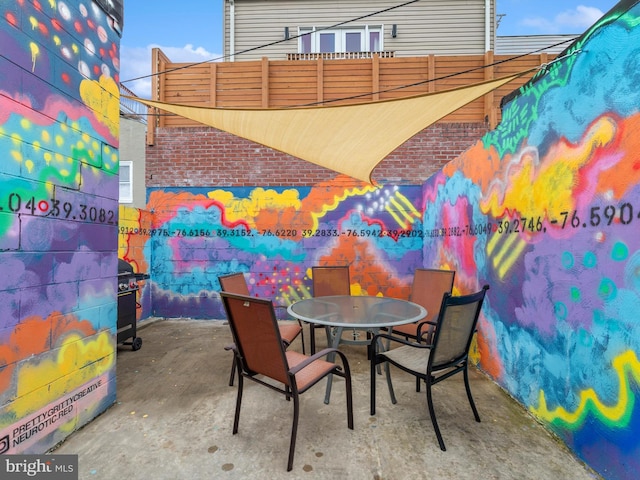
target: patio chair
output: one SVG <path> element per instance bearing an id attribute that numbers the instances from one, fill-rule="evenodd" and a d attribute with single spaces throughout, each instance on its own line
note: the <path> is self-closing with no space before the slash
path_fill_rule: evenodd
<path id="1" fill-rule="evenodd" d="M 420 340 L 426 340 L 428 344 L 431 337 L 432 339 L 433 329 L 429 328 L 424 332 L 425 327 L 430 325 L 424 325 L 427 321 L 436 322 L 444 293 L 452 293 L 455 274 L 454 270 L 446 270 L 417 268 L 414 272 L 413 281 L 409 300 L 422 306 L 427 310 L 427 318 L 416 323 L 394 326 L 391 333 L 403 336 L 407 339 L 418 340 L 418 329 L 422 324 L 423 333 L 427 333 L 427 336 Z"/>
<path id="2" fill-rule="evenodd" d="M 352 385 L 349 364 L 344 354 L 336 349 L 328 348 L 309 356 L 290 350 L 285 350 L 278 326 L 274 308 L 271 301 L 223 292 L 221 296 L 234 339 L 234 345 L 226 348 L 233 350 L 238 372 L 238 389 L 233 429 L 233 435 L 238 432 L 244 377 L 285 395 L 288 400 L 293 399 L 293 423 L 290 442 L 287 471 L 292 471 L 299 414 L 299 396 L 330 374 L 337 375 L 345 379 L 348 429 L 353 429 Z M 331 354 L 337 354 L 341 359 L 342 366 L 322 359 Z M 270 419 L 273 412 L 266 412 L 260 409 L 259 414 L 266 414 L 265 419 Z"/>
<path id="3" fill-rule="evenodd" d="M 427 317 L 419 322 L 403 325 L 393 327 L 391 333 L 403 336 L 408 339 L 431 342 L 433 337 L 433 328 L 429 328 L 428 321 L 435 322 L 438 316 L 441 303 L 444 294 L 452 292 L 454 281 L 455 271 L 451 270 L 431 269 L 417 268 L 414 272 L 413 281 L 409 300 L 422 306 L 427 310 Z M 423 330 L 427 327 L 424 337 L 420 339 L 418 337 L 418 331 L 421 325 Z M 416 391 L 420 393 L 420 380 L 416 378 Z"/>
<path id="4" fill-rule="evenodd" d="M 318 297 L 338 295 L 350 295 L 350 279 L 348 266 L 314 266 L 312 269 L 312 280 L 313 296 Z M 316 350 L 315 337 L 315 330 L 319 328 L 325 328 L 324 326 L 315 324 L 310 324 L 310 344 L 311 354 L 314 354 Z"/>
<path id="5" fill-rule="evenodd" d="M 446 448 L 436 419 L 432 396 L 432 386 L 458 373 L 463 372 L 466 392 L 476 421 L 480 423 L 480 418 L 473 400 L 468 380 L 468 354 L 486 292 L 490 287 L 486 285 L 478 292 L 463 296 L 453 296 L 444 293 L 437 321 L 428 323 L 436 327 L 431 344 L 412 342 L 399 337 L 387 334 L 377 334 L 370 343 L 371 369 L 370 377 L 371 381 L 370 414 L 375 415 L 376 394 L 375 385 L 376 374 L 375 367 L 381 363 L 387 362 L 425 382 L 428 408 L 430 416 L 441 450 L 445 452 Z M 403 346 L 381 351 L 379 341 L 382 337 Z M 388 368 L 387 371 L 387 382 L 392 403 L 397 404 Z M 418 331 L 419 339 L 422 332 Z"/>
<path id="6" fill-rule="evenodd" d="M 250 296 L 249 289 L 244 275 L 241 271 L 237 273 L 229 274 L 217 277 L 221 287 L 221 291 L 243 295 Z M 305 354 L 304 337 L 301 321 L 297 321 L 296 323 L 292 322 L 282 323 L 278 325 L 281 337 L 287 348 L 299 334 L 301 335 L 302 351 Z M 233 387 L 236 367 L 235 361 L 233 358 L 229 382 L 229 386 Z M 286 308 L 286 306 L 274 305 L 274 308 Z"/>

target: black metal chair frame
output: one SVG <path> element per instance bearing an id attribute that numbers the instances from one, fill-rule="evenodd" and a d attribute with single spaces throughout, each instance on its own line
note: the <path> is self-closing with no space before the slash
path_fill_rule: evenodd
<path id="1" fill-rule="evenodd" d="M 376 365 L 387 362 L 412 375 L 426 383 L 426 394 L 429 413 L 441 450 L 447 451 L 436 418 L 432 395 L 432 386 L 458 373 L 463 372 L 466 394 L 476 421 L 480 423 L 480 418 L 473 399 L 469 383 L 468 370 L 468 354 L 484 299 L 489 286 L 485 285 L 479 292 L 463 296 L 453 296 L 448 293 L 444 294 L 437 322 L 427 322 L 426 329 L 431 328 L 430 324 L 436 328 L 431 344 L 411 342 L 405 339 L 383 333 L 375 335 L 370 344 L 371 370 L 370 414 L 375 416 L 376 394 Z M 476 308 L 464 350 L 457 353 L 455 357 L 435 364 L 440 338 L 446 334 L 450 319 L 447 313 L 447 308 L 466 305 L 476 303 Z M 387 357 L 388 350 L 378 351 L 382 346 L 381 338 L 406 346 L 401 348 L 407 348 L 419 350 L 429 350 L 426 368 L 424 372 L 411 369 L 405 365 Z M 397 403 L 388 369 L 387 372 L 387 382 L 392 403 Z M 423 334 L 419 330 L 418 339 Z"/>
<path id="2" fill-rule="evenodd" d="M 422 306 L 427 310 L 428 319 L 417 322 L 411 326 L 415 325 L 415 334 L 407 332 L 409 325 L 405 325 L 393 328 L 390 333 L 396 335 L 402 336 L 407 340 L 411 340 L 420 342 L 431 343 L 433 339 L 433 328 L 431 328 L 438 316 L 437 307 L 441 306 L 443 293 L 452 293 L 455 277 L 455 271 L 451 270 L 418 268 L 414 272 L 411 294 L 409 300 Z M 436 293 L 433 283 L 443 289 L 446 283 L 447 289 Z M 420 378 L 416 377 L 416 392 L 420 392 Z M 423 334 L 419 326 L 426 323 L 423 327 L 427 331 Z"/>
<path id="3" fill-rule="evenodd" d="M 233 434 L 237 434 L 238 430 L 244 383 L 242 379 L 246 378 L 277 392 L 284 394 L 288 401 L 293 399 L 294 410 L 288 460 L 287 471 L 292 471 L 300 409 L 299 396 L 328 375 L 333 374 L 345 378 L 346 390 L 347 416 L 348 429 L 354 429 L 351 373 L 347 358 L 343 353 L 336 349 L 326 348 L 310 356 L 294 353 L 307 358 L 290 368 L 285 347 L 281 339 L 272 302 L 242 295 L 221 292 L 221 296 L 234 340 L 234 344 L 226 347 L 227 350 L 233 350 L 238 374 L 238 389 L 234 419 Z M 270 307 L 270 318 L 259 316 L 251 321 L 271 321 L 273 329 L 273 335 L 278 341 L 281 359 L 273 359 L 276 365 L 280 364 L 286 366 L 286 382 L 283 388 L 261 379 L 265 378 L 278 381 L 278 379 L 271 377 L 267 374 L 249 369 L 245 360 L 247 357 L 242 339 L 238 333 L 230 302 L 235 300 L 243 302 L 243 306 L 250 307 L 251 303 Z M 323 363 L 323 371 L 309 383 L 299 390 L 295 375 L 307 367 L 314 368 L 313 364 L 319 360 Z M 331 369 L 326 369 L 326 362 L 322 362 L 322 358 L 335 353 L 341 358 L 342 366 L 337 364 Z"/>

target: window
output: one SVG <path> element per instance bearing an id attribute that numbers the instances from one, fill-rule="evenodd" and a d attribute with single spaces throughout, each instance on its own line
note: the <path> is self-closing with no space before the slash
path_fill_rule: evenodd
<path id="1" fill-rule="evenodd" d="M 133 203 L 133 187 L 132 178 L 133 170 L 131 161 L 120 161 L 119 168 L 119 203 Z"/>
<path id="2" fill-rule="evenodd" d="M 299 53 L 334 53 L 357 52 L 371 52 L 382 51 L 383 47 L 382 42 L 382 25 L 368 26 L 335 29 L 317 30 L 316 27 L 300 27 L 299 32 Z"/>

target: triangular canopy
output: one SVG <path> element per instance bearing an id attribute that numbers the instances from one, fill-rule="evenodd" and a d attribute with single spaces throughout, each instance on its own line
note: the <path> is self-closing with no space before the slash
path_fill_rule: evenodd
<path id="1" fill-rule="evenodd" d="M 371 183 L 371 174 L 376 165 L 400 145 L 420 131 L 474 100 L 530 71 L 458 88 L 409 97 L 353 105 L 258 109 L 212 108 L 174 104 L 131 97 L 127 97 L 151 107 L 155 107 L 253 141 L 354 178 Z"/>

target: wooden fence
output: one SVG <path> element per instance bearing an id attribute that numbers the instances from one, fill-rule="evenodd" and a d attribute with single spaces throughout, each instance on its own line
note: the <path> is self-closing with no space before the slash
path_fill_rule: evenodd
<path id="1" fill-rule="evenodd" d="M 320 105 L 335 105 L 367 102 L 404 97 L 429 92 L 437 92 L 505 76 L 534 68 L 550 61 L 556 55 L 542 54 L 519 56 L 494 56 L 493 52 L 472 56 L 436 56 L 381 58 L 377 55 L 372 58 L 329 60 L 321 58 L 314 60 L 271 60 L 232 62 L 212 62 L 193 65 L 185 63 L 171 63 L 160 49 L 153 49 L 152 98 L 164 102 L 208 107 L 231 108 L 278 108 Z M 531 79 L 532 73 L 523 76 L 474 101 L 444 118 L 441 122 L 471 123 L 488 122 L 492 129 L 500 121 L 500 99 Z M 179 116 L 167 115 L 160 114 L 149 119 L 148 143 L 153 144 L 154 126 L 163 127 L 195 126 L 200 124 Z"/>

